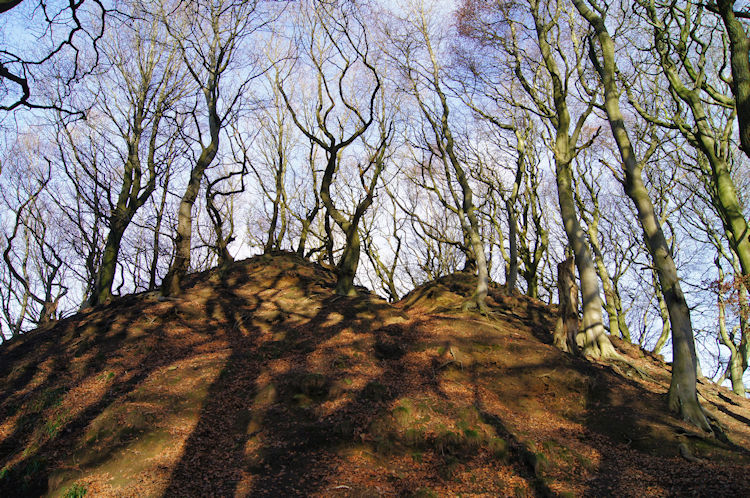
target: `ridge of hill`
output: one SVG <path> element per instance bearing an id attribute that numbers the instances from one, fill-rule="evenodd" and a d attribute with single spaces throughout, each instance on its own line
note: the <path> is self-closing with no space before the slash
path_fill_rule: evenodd
<path id="1" fill-rule="evenodd" d="M 700 386 L 702 404 L 724 429 L 727 439 L 707 439 L 667 413 L 665 394 L 669 384 L 669 366 L 634 346 L 613 340 L 639 367 L 591 362 L 562 353 L 550 344 L 554 315 L 544 303 L 522 296 L 505 296 L 500 287 L 492 287 L 490 318 L 461 311 L 461 303 L 471 291 L 472 276 L 458 273 L 421 286 L 394 305 L 366 292 L 355 298 L 334 295 L 334 274 L 291 253 L 258 256 L 225 269 L 195 274 L 180 299 L 160 300 L 155 292 L 127 296 L 20 337 L 0 347 L 0 495 L 99 496 L 460 496 L 706 496 L 747 495 L 750 479 L 750 402 L 705 381 Z"/>

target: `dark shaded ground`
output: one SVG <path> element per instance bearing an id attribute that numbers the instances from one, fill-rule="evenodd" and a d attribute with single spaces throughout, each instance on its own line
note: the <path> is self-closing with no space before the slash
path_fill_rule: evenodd
<path id="1" fill-rule="evenodd" d="M 347 299 L 332 294 L 334 279 L 329 271 L 288 253 L 242 261 L 224 271 L 196 275 L 182 298 L 162 302 L 148 294 L 129 296 L 0 346 L 0 496 L 88 493 L 92 496 L 451 496 L 463 493 L 481 496 L 611 495 L 618 496 L 745 496 L 750 488 L 748 445 L 750 441 L 750 403 L 708 383 L 701 387 L 706 409 L 723 425 L 729 440 L 706 439 L 666 413 L 667 365 L 630 345 L 618 346 L 638 364 L 641 372 L 628 366 L 591 363 L 561 353 L 549 344 L 553 318 L 544 304 L 522 296 L 504 296 L 501 287 L 493 287 L 490 318 L 459 311 L 464 297 L 471 294 L 472 276 L 460 273 L 420 287 L 395 306 L 370 295 Z M 700 460 L 692 463 L 680 456 L 680 444 Z"/>

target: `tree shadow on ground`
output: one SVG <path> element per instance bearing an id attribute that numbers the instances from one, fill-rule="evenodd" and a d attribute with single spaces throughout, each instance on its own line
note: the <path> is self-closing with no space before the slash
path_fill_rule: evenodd
<path id="1" fill-rule="evenodd" d="M 21 337 L 8 347 L 0 348 L 0 363 L 8 368 L 19 368 L 19 361 L 26 360 L 21 365 L 22 373 L 3 385 L 0 392 L 2 420 L 14 428 L 3 438 L 1 466 L 7 468 L 0 479 L 0 494 L 5 496 L 24 495 L 39 495 L 47 493 L 54 466 L 59 464 L 55 456 L 69 456 L 79 453 L 88 426 L 110 406 L 124 399 L 157 369 L 189 353 L 175 349 L 161 342 L 161 329 L 156 323 L 151 327 L 141 325 L 144 334 L 153 340 L 153 349 L 138 354 L 139 364 L 137 369 L 122 367 L 128 363 L 120 354 L 132 343 L 128 330 L 143 318 L 138 299 L 130 296 L 61 321 L 51 327 Z M 75 399 L 79 406 L 68 406 L 67 394 L 85 389 L 84 383 L 106 383 L 106 388 L 94 395 Z M 129 442 L 125 439 L 102 450 L 96 458 L 102 460 Z M 45 416 L 51 409 L 53 418 L 45 421 Z M 162 354 L 164 349 L 171 349 L 168 358 Z"/>
<path id="2" fill-rule="evenodd" d="M 255 452 L 256 460 L 252 463 L 253 483 L 247 491 L 253 496 L 304 496 L 309 494 L 330 492 L 328 479 L 337 462 L 337 450 L 342 446 L 361 444 L 356 438 L 367 431 L 372 421 L 390 401 L 402 395 L 401 387 L 405 371 L 394 366 L 397 362 L 396 356 L 389 356 L 389 351 L 380 357 L 381 374 L 369 377 L 363 388 L 348 391 L 345 402 L 328 414 L 321 414 L 317 405 L 329 398 L 328 394 L 335 396 L 343 394 L 334 392 L 348 375 L 345 367 L 326 371 L 324 375 L 304 357 L 305 352 L 300 351 L 295 368 L 273 378 L 279 390 L 279 402 L 271 407 L 265 416 L 271 423 L 266 427 L 268 441 L 274 441 L 273 446 L 263 445 Z M 323 344 L 337 335 L 361 319 L 358 315 L 365 309 L 372 309 L 373 304 L 368 296 L 356 298 L 333 297 L 326 299 L 320 313 L 311 321 L 310 326 L 317 336 L 316 344 L 308 346 L 328 354 L 331 361 L 346 361 L 335 353 L 335 347 L 325 351 Z M 358 341 L 355 333 L 351 343 L 354 348 L 362 348 L 364 353 L 374 354 L 378 345 L 383 343 L 377 333 L 374 341 Z M 331 316 L 342 315 L 342 322 L 327 326 Z M 360 323 L 363 335 L 371 333 L 367 324 Z"/>
<path id="3" fill-rule="evenodd" d="M 238 467 L 244 458 L 244 449 L 248 436 L 246 429 L 248 420 L 246 407 L 257 394 L 255 382 L 260 372 L 257 349 L 259 329 L 246 323 L 246 318 L 257 312 L 261 301 L 251 302 L 236 295 L 231 288 L 247 283 L 249 276 L 240 272 L 229 286 L 226 271 L 219 283 L 213 286 L 214 294 L 206 303 L 206 315 L 211 316 L 218 310 L 223 318 L 223 334 L 227 340 L 230 353 L 219 375 L 208 388 L 197 422 L 186 442 L 179 461 L 171 472 L 171 478 L 163 496 L 184 496 L 201 494 L 209 490 L 217 496 L 228 496 L 233 494 L 241 478 Z M 217 468 L 215 463 L 218 459 L 230 464 Z M 268 287 L 275 288 L 277 280 Z"/>
<path id="4" fill-rule="evenodd" d="M 319 404 L 327 395 L 332 383 L 344 375 L 324 375 L 309 366 L 307 358 L 345 328 L 356 326 L 362 312 L 373 307 L 369 297 L 347 298 L 332 296 L 323 299 L 314 315 L 296 316 L 299 310 L 291 309 L 281 298 L 285 290 L 279 281 L 290 273 L 281 271 L 271 282 L 263 282 L 263 297 L 252 303 L 232 290 L 245 281 L 224 278 L 216 287 L 216 297 L 208 305 L 209 315 L 218 307 L 224 316 L 233 317 L 235 322 L 253 323 L 260 313 L 268 319 L 274 336 L 258 340 L 263 332 L 253 325 L 233 328 L 230 333 L 231 367 L 211 387 L 198 421 L 173 472 L 165 496 L 184 496 L 209 490 L 220 495 L 249 494 L 256 496 L 300 495 L 312 492 L 322 486 L 319 478 L 328 472 L 332 463 L 330 451 L 343 441 L 353 437 L 354 426 L 346 419 L 350 407 L 345 406 L 326 417 L 317 416 L 310 405 Z M 321 280 L 301 278 L 300 290 L 306 297 L 321 291 Z M 213 460 L 218 458 L 228 463 L 226 468 L 206 474 L 205 469 L 216 469 Z M 272 364 L 283 356 L 289 367 L 275 372 Z M 262 387 L 257 388 L 262 376 Z"/>
<path id="5" fill-rule="evenodd" d="M 133 296 L 60 325 L 57 334 L 36 334 L 6 351 L 0 348 L 0 362 L 9 381 L 0 390 L 0 423 L 6 422 L 38 401 L 36 415 L 46 414 L 59 397 L 108 372 L 115 372 L 98 397 L 87 399 L 83 408 L 62 424 L 56 437 L 45 437 L 27 454 L 21 455 L 45 421 L 17 424 L 0 446 L 8 451 L 2 465 L 15 458 L 10 477 L 0 479 L 0 492 L 10 497 L 25 485 L 24 494 L 44 494 L 53 475 L 34 459 L 74 455 L 86 442 L 92 423 L 112 407 L 147 398 L 138 392 L 148 382 L 164 382 L 163 373 L 207 353 L 215 354 L 217 375 L 208 377 L 189 423 L 175 440 L 183 444 L 157 484 L 166 496 L 229 495 L 266 496 L 342 495 L 357 496 L 380 493 L 375 484 L 341 472 L 353 469 L 349 450 L 366 449 L 378 460 L 366 460 L 356 472 L 375 474 L 391 492 L 406 495 L 419 491 L 417 482 L 430 483 L 443 490 L 454 490 L 451 474 L 455 468 L 513 469 L 514 477 L 522 479 L 532 493 L 547 497 L 555 489 L 544 469 L 544 449 L 518 426 L 527 401 L 552 415 L 585 426 L 585 432 L 567 435 L 601 451 L 601 460 L 589 470 L 593 478 L 582 487 L 588 496 L 632 493 L 634 489 L 689 494 L 739 492 L 750 483 L 747 476 L 736 477 L 731 485 L 689 489 L 696 475 L 716 475 L 718 464 L 676 462 L 675 433 L 685 428 L 666 413 L 666 400 L 609 368 L 566 355 L 549 346 L 549 314 L 533 301 L 502 311 L 509 321 L 503 325 L 467 314 L 417 314 L 413 317 L 367 294 L 353 299 L 333 295 L 334 276 L 309 262 L 286 255 L 286 259 L 260 258 L 200 277 L 200 294 L 154 305 L 153 310 Z M 493 460 L 484 441 L 477 443 L 475 427 L 431 429 L 426 432 L 398 425 L 399 409 L 427 398 L 444 412 L 431 414 L 451 425 L 458 404 L 474 407 L 485 429 L 507 442 L 508 455 Z M 123 452 L 138 434 L 109 441 L 78 475 Z M 462 398 L 446 388 L 445 379 L 467 380 L 475 391 Z M 419 481 L 390 470 L 390 458 L 419 469 Z M 151 392 L 161 408 L 180 399 Z M 561 405 L 568 395 L 580 405 L 574 410 Z M 460 361 L 465 353 L 477 353 L 477 362 Z M 411 460 L 411 453 L 428 455 L 426 462 Z M 559 384 L 569 390 L 563 395 L 549 390 Z M 482 397 L 490 389 L 502 403 Z M 633 475 L 641 476 L 644 485 L 633 487 Z M 138 478 L 130 468 L 130 481 Z"/>
<path id="6" fill-rule="evenodd" d="M 712 496 L 743 495 L 750 486 L 750 479 L 747 475 L 747 457 L 744 462 L 737 460 L 741 453 L 748 453 L 724 438 L 708 438 L 697 429 L 678 420 L 669 412 L 666 395 L 651 392 L 635 381 L 613 371 L 611 366 L 587 364 L 579 366 L 591 378 L 585 394 L 587 407 L 583 420 L 588 430 L 607 441 L 607 451 L 602 451 L 601 458 L 596 477 L 589 482 L 585 496 L 631 493 L 637 484 L 639 489 L 650 489 L 657 493 L 667 493 L 674 496 Z M 682 454 L 681 445 L 698 458 L 689 462 Z M 715 479 L 718 474 L 725 475 L 724 479 Z M 631 370 L 626 365 L 626 373 Z M 639 375 L 634 370 L 631 375 Z"/>
<path id="7" fill-rule="evenodd" d="M 493 427 L 498 436 L 504 439 L 507 443 L 510 455 L 516 465 L 518 473 L 529 483 L 531 488 L 540 496 L 555 496 L 541 475 L 542 462 L 540 456 L 529 448 L 527 444 L 523 443 L 498 415 L 491 413 L 484 405 L 479 394 L 479 386 L 476 371 L 473 367 L 469 370 L 474 392 L 474 405 L 478 411 L 483 421 Z"/>

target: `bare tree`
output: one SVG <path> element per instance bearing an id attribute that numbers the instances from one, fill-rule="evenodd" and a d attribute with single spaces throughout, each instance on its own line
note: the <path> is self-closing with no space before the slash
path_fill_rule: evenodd
<path id="1" fill-rule="evenodd" d="M 363 218 L 361 226 L 361 238 L 363 242 L 363 248 L 375 275 L 376 279 L 371 279 L 378 283 L 390 302 L 398 301 L 400 297 L 399 285 L 397 272 L 401 261 L 405 237 L 404 228 L 407 221 L 407 217 L 399 217 L 399 211 L 397 203 L 387 187 L 388 198 L 391 202 L 387 217 L 382 215 L 385 210 L 385 206 L 379 206 L 374 210 L 379 216 L 372 216 L 370 220 Z M 378 234 L 376 223 L 380 220 L 388 225 L 388 229 Z M 380 238 L 386 238 L 387 250 L 383 253 L 379 248 Z"/>
<path id="2" fill-rule="evenodd" d="M 66 221 L 67 229 L 67 242 L 75 256 L 70 259 L 69 265 L 75 276 L 84 285 L 80 304 L 87 307 L 96 287 L 97 275 L 106 236 L 107 218 L 114 205 L 111 185 L 107 181 L 109 164 L 103 149 L 96 138 L 96 133 L 93 127 L 79 122 L 73 131 L 65 120 L 59 119 L 56 125 L 56 131 L 54 139 L 57 150 L 52 156 L 66 181 L 64 187 L 49 190 L 54 203 L 63 207 L 61 214 Z"/>
<path id="3" fill-rule="evenodd" d="M 187 138 L 193 145 L 194 156 L 189 178 L 180 202 L 175 242 L 175 257 L 162 284 L 162 292 L 166 295 L 178 295 L 182 290 L 182 282 L 191 266 L 191 244 L 193 228 L 193 208 L 207 170 L 213 163 L 219 151 L 222 131 L 230 122 L 237 119 L 248 84 L 263 72 L 250 53 L 243 53 L 243 41 L 272 20 L 271 16 L 265 17 L 258 7 L 258 0 L 247 2 L 225 0 L 217 2 L 209 2 L 208 6 L 190 2 L 180 2 L 172 11 L 161 11 L 162 19 L 170 35 L 170 40 L 175 43 L 190 75 L 198 90 L 199 96 L 187 111 L 189 118 L 193 121 L 195 136 Z M 245 74 L 239 83 L 230 75 L 231 71 L 242 67 Z"/>
<path id="4" fill-rule="evenodd" d="M 305 250 L 312 223 L 316 218 L 321 206 L 319 191 L 319 187 L 317 171 L 315 163 L 315 157 L 316 145 L 314 140 L 310 140 L 309 146 L 308 165 L 310 170 L 312 183 L 311 188 L 304 190 L 311 193 L 313 198 L 313 204 L 308 208 L 303 216 L 298 216 L 301 226 L 298 244 L 296 252 L 301 256 L 308 256 L 312 253 L 306 253 Z"/>
<path id="5" fill-rule="evenodd" d="M 312 142 L 325 152 L 326 164 L 320 183 L 320 198 L 326 210 L 326 223 L 329 216 L 343 233 L 345 240 L 342 254 L 336 265 L 337 275 L 336 293 L 342 295 L 356 295 L 354 281 L 360 257 L 359 223 L 373 201 L 378 180 L 386 165 L 388 148 L 393 135 L 393 123 L 383 100 L 381 78 L 361 15 L 351 3 L 329 4 L 322 4 L 311 7 L 308 13 L 309 30 L 299 42 L 310 62 L 316 78 L 314 109 L 296 110 L 281 81 L 276 83 L 298 129 Z M 342 153 L 356 141 L 363 147 L 365 159 L 357 162 L 356 169 L 364 194 L 356 199 L 354 209 L 349 213 L 338 207 L 331 194 L 331 187 L 340 168 Z M 369 144 L 366 134 L 377 118 L 374 144 Z M 359 71 L 361 80 L 351 83 L 350 78 L 355 78 Z M 323 47 L 317 37 L 320 33 L 324 42 Z M 333 243 L 333 236 L 328 236 L 329 243 Z M 327 252 L 332 258 L 332 248 Z"/>
<path id="6" fill-rule="evenodd" d="M 604 88 L 604 104 L 611 130 L 621 156 L 625 181 L 625 191 L 635 206 L 648 249 L 658 273 L 660 285 L 669 311 L 671 327 L 674 360 L 669 395 L 669 408 L 705 431 L 711 432 L 711 427 L 698 401 L 696 387 L 697 359 L 690 313 L 678 278 L 676 265 L 642 177 L 644 162 L 636 157 L 620 106 L 620 90 L 616 77 L 617 72 L 614 45 L 602 16 L 606 10 L 591 1 L 594 11 L 582 0 L 573 0 L 576 8 L 592 27 L 601 52 L 601 59 L 592 50 L 591 57 Z M 648 157 L 651 153 L 647 151 L 643 156 Z"/>
<path id="7" fill-rule="evenodd" d="M 103 119 L 89 120 L 95 132 L 88 137 L 100 144 L 108 144 L 112 147 L 106 155 L 117 157 L 123 164 L 113 166 L 122 175 L 112 182 L 118 182 L 116 200 L 109 206 L 108 231 L 90 300 L 93 305 L 100 304 L 111 298 L 122 238 L 136 213 L 149 199 L 157 185 L 157 177 L 162 174 L 162 165 L 172 158 L 163 157 L 163 150 L 170 150 L 169 143 L 176 139 L 174 131 L 165 134 L 164 125 L 175 102 L 183 95 L 185 81 L 180 75 L 176 50 L 167 51 L 157 42 L 160 26 L 156 19 L 149 24 L 145 22 L 132 29 L 122 29 L 106 43 L 103 52 L 111 69 L 110 75 L 99 75 L 93 92 L 98 98 L 98 103 L 92 113 L 98 114 Z M 83 154 L 77 152 L 77 140 L 68 125 L 63 127 L 72 154 L 84 169 L 90 169 Z M 120 144 L 112 140 L 116 135 Z M 120 90 L 112 93 L 113 86 Z"/>
<path id="8" fill-rule="evenodd" d="M 466 258 L 466 269 L 477 270 L 477 285 L 473 296 L 464 303 L 464 308 L 476 307 L 482 313 L 488 313 L 486 301 L 489 285 L 489 273 L 485 248 L 480 235 L 481 231 L 474 201 L 474 194 L 466 164 L 459 156 L 458 146 L 451 121 L 451 106 L 446 89 L 446 68 L 439 58 L 440 40 L 434 37 L 428 12 L 422 4 L 411 14 L 414 19 L 403 21 L 403 32 L 392 31 L 391 35 L 398 51 L 394 58 L 399 65 L 409 91 L 414 98 L 425 123 L 422 139 L 429 153 L 428 162 L 422 166 L 432 182 L 431 190 L 442 199 L 441 204 L 452 212 L 458 218 L 463 235 Z M 440 193 L 433 168 L 439 168 L 439 173 L 444 179 L 447 194 L 445 198 Z"/>
<path id="9" fill-rule="evenodd" d="M 7 188 L 2 193 L 3 208 L 15 211 L 12 223 L 6 226 L 9 231 L 4 233 L 2 256 L 3 266 L 0 272 L 0 301 L 2 320 L 12 336 L 25 332 L 29 322 L 35 326 L 42 326 L 56 319 L 60 300 L 68 293 L 68 287 L 63 283 L 65 275 L 64 247 L 60 243 L 60 233 L 55 226 L 49 223 L 50 215 L 48 188 L 52 178 L 52 164 L 46 160 L 36 161 L 28 157 L 32 154 L 39 155 L 38 146 L 26 152 L 18 149 L 14 151 L 17 156 L 5 179 Z"/>
<path id="10" fill-rule="evenodd" d="M 537 299 L 539 294 L 538 284 L 540 265 L 549 245 L 548 231 L 546 227 L 541 203 L 539 143 L 540 138 L 529 115 L 521 112 L 521 117 L 502 121 L 496 115 L 512 106 L 499 107 L 495 116 L 475 103 L 469 102 L 470 108 L 492 127 L 489 136 L 481 138 L 496 144 L 496 149 L 482 154 L 477 150 L 472 153 L 476 166 L 472 172 L 478 182 L 486 184 L 488 189 L 484 199 L 484 206 L 479 209 L 499 239 L 498 248 L 505 263 L 505 276 L 508 293 L 516 288 L 519 273 L 526 282 L 526 294 Z M 499 220 L 503 213 L 506 219 L 508 248 L 506 252 L 503 242 L 505 229 Z M 514 160 L 513 166 L 503 164 L 498 156 Z M 463 148 L 469 150 L 473 147 L 464 143 Z M 507 182 L 508 172 L 513 181 Z M 492 213 L 484 213 L 489 208 Z"/>
<path id="11" fill-rule="evenodd" d="M 592 249 L 597 271 L 601 280 L 605 298 L 605 309 L 608 316 L 609 332 L 626 340 L 631 341 L 630 333 L 625 321 L 620 294 L 612 278 L 605 262 L 599 230 L 602 214 L 600 207 L 601 187 L 603 170 L 599 170 L 596 175 L 588 175 L 593 161 L 591 157 L 579 157 L 575 162 L 577 173 L 574 194 L 581 220 L 585 226 L 589 242 Z M 582 163 L 586 161 L 586 166 Z"/>
<path id="12" fill-rule="evenodd" d="M 573 179 L 572 162 L 581 151 L 591 146 L 597 135 L 596 131 L 585 136 L 584 125 L 593 111 L 595 91 L 574 92 L 573 82 L 582 75 L 585 58 L 584 49 L 575 36 L 576 27 L 561 2 L 549 4 L 535 0 L 519 3 L 502 3 L 491 6 L 479 7 L 472 3 L 466 3 L 463 12 L 464 32 L 486 46 L 500 48 L 506 55 L 514 76 L 529 98 L 521 105 L 540 118 L 550 129 L 550 148 L 554 157 L 560 210 L 567 239 L 574 255 L 580 281 L 584 354 L 603 358 L 618 357 L 604 330 L 598 277 L 589 245 L 577 215 L 573 192 Z M 518 40 L 522 37 L 533 36 L 534 46 L 530 49 Z M 557 42 L 564 37 L 571 40 L 570 49 Z M 524 21 L 528 18 L 533 27 L 527 29 Z M 573 119 L 571 112 L 578 110 L 577 118 Z"/>
<path id="13" fill-rule="evenodd" d="M 707 9 L 719 14 L 724 24 L 729 42 L 731 61 L 731 89 L 735 99 L 739 126 L 739 132 L 740 146 L 747 156 L 750 157 L 750 41 L 745 25 L 750 17 L 750 7 L 746 6 L 740 10 L 734 10 L 735 0 L 717 0 L 713 2 L 707 2 L 703 4 Z"/>
<path id="14" fill-rule="evenodd" d="M 294 135 L 295 128 L 277 85 L 279 69 L 277 67 L 276 74 L 268 78 L 271 96 L 269 104 L 258 114 L 258 135 L 255 141 L 257 151 L 252 153 L 256 159 L 248 162 L 249 168 L 255 178 L 263 200 L 261 204 L 268 219 L 268 226 L 264 240 L 259 241 L 262 245 L 265 253 L 280 250 L 289 229 L 290 217 L 289 195 L 287 190 L 288 172 L 291 160 L 292 148 L 296 144 Z M 270 215 L 266 207 L 270 203 Z M 243 149 L 249 148 L 243 143 Z"/>
<path id="15" fill-rule="evenodd" d="M 630 92 L 629 96 L 632 104 L 643 118 L 662 127 L 678 131 L 690 145 L 700 151 L 707 159 L 698 163 L 714 208 L 719 213 L 730 244 L 738 256 L 745 275 L 750 275 L 750 230 L 734 180 L 734 167 L 737 162 L 732 141 L 734 118 L 737 112 L 735 101 L 729 94 L 728 76 L 723 74 L 726 58 L 722 50 L 717 56 L 713 41 L 722 34 L 714 18 L 705 15 L 704 5 L 688 2 L 683 5 L 663 6 L 639 1 L 639 12 L 653 27 L 654 35 L 652 45 L 657 67 L 661 69 L 674 108 L 666 113 L 653 112 Z M 709 70 L 717 66 L 715 77 Z"/>

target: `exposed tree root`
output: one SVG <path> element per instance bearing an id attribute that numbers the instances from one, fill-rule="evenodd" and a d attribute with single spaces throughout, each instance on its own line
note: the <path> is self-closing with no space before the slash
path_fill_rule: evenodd
<path id="1" fill-rule="evenodd" d="M 709 422 L 705 412 L 700 405 L 696 396 L 693 402 L 686 403 L 681 400 L 679 395 L 670 388 L 669 397 L 669 407 L 670 411 L 681 416 L 683 420 L 694 425 L 704 431 L 707 436 L 711 437 L 715 436 L 714 430 Z"/>
<path id="2" fill-rule="evenodd" d="M 645 370 L 639 367 L 635 362 L 635 361 L 627 357 L 617 353 L 617 355 L 606 360 L 611 363 L 614 368 L 615 366 L 614 362 L 618 362 L 626 364 L 630 367 L 639 375 L 642 380 L 646 380 L 658 383 L 658 380 L 652 376 Z M 626 375 L 623 371 L 622 374 Z"/>
<path id="3" fill-rule="evenodd" d="M 486 302 L 486 298 L 481 298 L 475 294 L 472 297 L 464 301 L 461 307 L 462 311 L 470 311 L 475 310 L 487 318 L 490 314 L 490 310 Z"/>
<path id="4" fill-rule="evenodd" d="M 688 461 L 694 463 L 702 463 L 705 461 L 701 459 L 696 457 L 695 457 L 685 443 L 680 443 L 678 449 L 681 456 Z"/>

